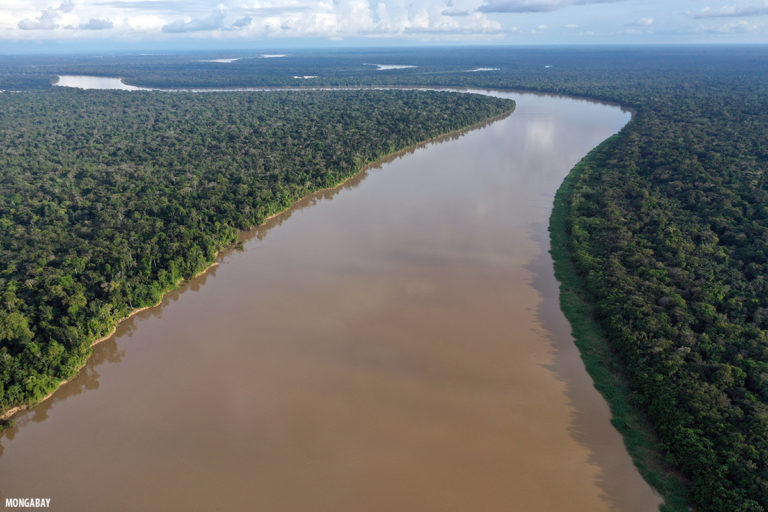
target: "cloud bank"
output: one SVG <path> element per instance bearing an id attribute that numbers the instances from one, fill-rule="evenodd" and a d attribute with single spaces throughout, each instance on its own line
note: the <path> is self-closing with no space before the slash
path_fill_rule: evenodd
<path id="1" fill-rule="evenodd" d="M 750 17 L 768 16 L 768 0 L 709 0 L 729 3 L 707 5 L 706 0 L 674 0 L 674 9 L 670 9 L 670 0 L 554 0 L 164 0 L 0 0 L 0 41 L 24 40 L 28 41 L 94 39 L 110 39 L 126 41 L 168 41 L 193 38 L 199 40 L 293 40 L 309 38 L 333 41 L 362 40 L 395 41 L 401 38 L 417 42 L 434 40 L 507 42 L 520 44 L 584 42 L 621 42 L 621 35 L 632 34 L 630 41 L 657 42 L 658 37 L 679 38 L 671 42 L 689 42 L 691 38 L 736 41 L 764 42 L 768 36 L 768 23 L 741 23 Z M 718 24 L 718 18 L 733 18 L 734 23 Z M 751 34 L 749 38 L 733 39 L 733 34 Z"/>

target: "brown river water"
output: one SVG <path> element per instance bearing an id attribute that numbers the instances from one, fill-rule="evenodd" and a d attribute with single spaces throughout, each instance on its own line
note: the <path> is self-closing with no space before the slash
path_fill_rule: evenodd
<path id="1" fill-rule="evenodd" d="M 168 510 L 343 511 L 653 511 L 660 501 L 638 474 L 609 418 L 609 411 L 585 371 L 560 308 L 548 247 L 548 220 L 555 191 L 572 166 L 598 143 L 621 128 L 631 115 L 615 106 L 553 96 L 507 93 L 519 103 L 513 115 L 464 134 L 429 143 L 360 174 L 336 190 L 321 192 L 244 236 L 244 249 L 221 254 L 218 265 L 167 296 L 162 304 L 123 322 L 115 336 L 97 346 L 84 371 L 37 408 L 17 414 L 17 426 L 0 435 L 0 497 L 51 498 L 51 510 L 163 511 Z"/>

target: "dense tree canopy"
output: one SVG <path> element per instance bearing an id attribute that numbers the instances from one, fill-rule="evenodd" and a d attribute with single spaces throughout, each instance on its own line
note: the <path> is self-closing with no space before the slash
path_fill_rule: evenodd
<path id="1" fill-rule="evenodd" d="M 466 94 L 404 91 L 353 91 L 184 94 L 57 90 L 53 92 L 0 95 L 0 283 L 0 411 L 40 398 L 76 372 L 89 352 L 92 341 L 105 334 L 132 309 L 157 303 L 163 293 L 210 264 L 218 250 L 236 240 L 238 229 L 254 226 L 309 192 L 338 184 L 365 165 L 386 154 L 509 111 L 515 105 L 511 101 Z"/>
<path id="2" fill-rule="evenodd" d="M 765 510 L 768 505 L 768 289 L 768 193 L 765 176 L 768 162 L 768 103 L 758 95 L 735 98 L 703 89 L 696 97 L 673 97 L 664 110 L 641 109 L 630 127 L 588 161 L 571 198 L 569 223 L 573 256 L 585 280 L 589 295 L 596 304 L 595 314 L 621 356 L 638 402 L 656 426 L 657 433 L 670 459 L 690 478 L 694 499 L 705 511 Z"/>
<path id="3" fill-rule="evenodd" d="M 124 76 L 129 83 L 156 87 L 298 85 L 413 85 L 518 88 L 591 97 L 620 103 L 634 110 L 633 122 L 586 161 L 567 202 L 570 248 L 599 321 L 632 387 L 634 402 L 654 425 L 663 452 L 689 482 L 692 501 L 700 511 L 768 511 L 768 156 L 768 49 L 764 47 L 662 47 L 658 48 L 488 48 L 295 52 L 282 59 L 245 58 L 227 65 L 202 62 L 202 57 L 189 55 L 90 59 L 0 58 L 0 89 L 48 89 L 58 73 Z M 3 287 L 7 313 L 0 320 L 4 345 L 31 347 L 22 355 L 32 362 L 64 357 L 70 325 L 52 326 L 53 310 L 79 315 L 93 303 L 82 298 L 95 282 L 108 296 L 133 297 L 135 290 L 117 279 L 128 265 L 152 273 L 156 264 L 137 253 L 132 260 L 113 262 L 108 280 L 65 279 L 76 270 L 87 266 L 74 250 L 66 263 L 35 249 L 26 263 L 11 263 L 11 274 L 29 268 L 32 289 L 19 279 L 8 279 Z M 46 233 L 39 218 L 67 218 L 79 209 L 67 182 L 82 183 L 76 174 L 53 183 L 43 180 L 3 196 L 4 244 L 65 243 L 66 233 Z M 216 185 L 208 190 L 204 179 L 187 169 L 172 176 L 207 203 L 200 216 L 219 208 Z M 105 194 L 90 222 L 119 227 L 129 212 L 111 205 L 114 196 Z M 25 139 L 14 130 L 8 137 L 31 141 L 22 155 L 7 151 L 7 158 L 37 162 L 37 147 L 63 145 L 62 137 Z M 124 159 L 128 147 L 109 143 L 108 133 L 96 130 L 94 138 L 102 144 L 98 152 L 84 145 L 75 151 Z M 34 316 L 27 314 L 30 291 L 42 285 L 52 303 Z M 119 179 L 94 163 L 95 178 L 75 187 L 88 190 Z M 117 173 L 140 193 L 146 167 L 139 166 Z M 25 169 L 38 179 L 57 163 L 46 160 Z M 261 219 L 259 211 L 247 210 L 233 214 L 242 225 Z M 220 223 L 208 236 L 217 241 L 229 240 L 228 224 Z M 379 71 L 367 63 L 414 65 L 406 69 Z M 118 243 L 130 248 L 136 241 L 113 226 Z M 47 261 L 60 273 L 52 280 L 36 269 L 49 269 Z M 198 242 L 202 260 L 209 255 L 208 238 Z M 148 225 L 138 236 L 152 237 L 158 230 Z M 25 194 L 39 194 L 31 212 Z M 41 331 L 56 342 L 41 345 Z M 174 151 L 161 157 L 175 166 Z M 93 225 L 84 224 L 81 236 L 88 237 Z M 24 386 L 35 389 L 36 379 L 26 379 Z M 163 134 L 171 144 L 178 132 Z M 30 227 L 20 231 L 18 222 L 28 222 Z M 160 193 L 157 209 L 168 196 Z M 317 74 L 313 80 L 293 77 Z"/>

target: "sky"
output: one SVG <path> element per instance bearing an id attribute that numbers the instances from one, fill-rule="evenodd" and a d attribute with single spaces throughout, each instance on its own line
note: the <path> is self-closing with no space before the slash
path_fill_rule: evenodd
<path id="1" fill-rule="evenodd" d="M 181 44 L 204 47 L 235 47 L 250 44 L 272 47 L 310 45 L 460 44 L 465 43 L 534 45 L 545 44 L 607 44 L 768 43 L 768 0 L 329 0 L 316 2 L 290 0 L 0 0 L 0 50 L 29 45 L 52 47 L 58 45 L 92 47 L 123 45 L 144 46 Z"/>

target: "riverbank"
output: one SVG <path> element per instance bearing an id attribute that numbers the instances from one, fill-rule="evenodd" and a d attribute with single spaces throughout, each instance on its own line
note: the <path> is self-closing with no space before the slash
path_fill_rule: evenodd
<path id="1" fill-rule="evenodd" d="M 8 422 L 17 413 L 35 406 L 45 401 L 54 395 L 61 386 L 69 382 L 78 375 L 81 370 L 86 366 L 88 359 L 87 357 L 77 369 L 76 373 L 70 378 L 60 381 L 56 388 L 39 400 L 29 403 L 16 406 L 9 409 L 0 416 L 0 422 Z M 156 304 L 139 308 L 134 310 L 126 316 L 119 319 L 113 328 L 105 335 L 93 341 L 90 346 L 91 348 L 108 339 L 114 335 L 121 324 L 132 317 L 141 312 L 152 308 L 162 303 L 162 299 Z M 7 426 L 0 424 L 0 427 Z M 176 288 L 182 284 L 180 282 Z M 208 270 L 207 268 L 203 273 Z"/>
<path id="2" fill-rule="evenodd" d="M 17 426 L 2 439 L 4 491 L 25 495 L 42 485 L 63 510 L 77 510 L 87 499 L 103 508 L 125 499 L 146 510 L 162 510 L 170 499 L 193 507 L 212 506 L 233 495 L 241 498 L 230 506 L 302 510 L 321 501 L 328 510 L 353 510 L 359 496 L 371 496 L 372 508 L 463 510 L 480 507 L 495 511 L 513 502 L 527 510 L 649 512 L 662 501 L 642 479 L 610 421 L 610 411 L 585 371 L 557 299 L 558 289 L 549 257 L 547 222 L 555 192 L 570 169 L 594 147 L 626 124 L 630 116 L 615 107 L 551 96 L 489 92 L 518 100 L 515 114 L 489 126 L 431 144 L 355 176 L 339 188 L 302 200 L 289 211 L 241 235 L 246 250 L 224 251 L 219 269 L 169 295 L 162 305 L 123 325 L 115 337 L 97 347 L 81 374 L 38 408 L 18 415 Z M 171 459 L 201 470 L 179 476 L 178 486 L 167 490 L 151 487 Z M 92 493 L 115 479 L 132 482 L 116 492 Z M 70 466 L 73 483 L 45 469 Z M 212 405 L 204 416 L 199 416 L 199 403 Z M 304 489 L 295 500 L 288 489 Z M 130 474 L 142 474 L 141 482 L 130 481 Z M 254 474 L 264 486 L 253 488 Z M 29 483 L 27 467 L 37 476 Z"/>
<path id="3" fill-rule="evenodd" d="M 571 325 L 573 338 L 595 387 L 608 402 L 612 415 L 611 422 L 624 438 L 627 449 L 643 478 L 649 483 L 664 497 L 665 502 L 661 507 L 662 512 L 686 512 L 691 510 L 685 487 L 677 473 L 664 461 L 651 425 L 640 410 L 632 404 L 632 393 L 622 371 L 622 363 L 611 349 L 610 344 L 592 315 L 592 305 L 585 299 L 584 284 L 573 263 L 568 228 L 568 218 L 574 186 L 585 170 L 599 165 L 600 155 L 609 148 L 619 143 L 620 135 L 614 135 L 594 149 L 572 169 L 557 191 L 549 224 L 551 253 L 556 277 L 560 284 L 560 301 L 562 310 Z"/>
<path id="4" fill-rule="evenodd" d="M 114 336 L 118 329 L 125 321 L 142 312 L 161 305 L 166 295 L 171 292 L 178 289 L 182 284 L 203 275 L 211 269 L 218 265 L 218 261 L 214 261 L 204 269 L 193 276 L 189 279 L 182 279 L 172 288 L 164 292 L 162 298 L 155 304 L 138 308 L 132 311 L 127 315 L 119 319 L 109 332 L 101 337 L 91 342 L 90 347 L 92 348 Z M 56 388 L 42 398 L 33 402 L 16 406 L 9 409 L 0 416 L 0 431 L 11 423 L 11 418 L 16 414 L 22 411 L 36 406 L 52 397 L 60 387 L 73 380 L 87 364 L 88 359 L 87 357 L 77 369 L 75 374 L 70 378 L 60 381 Z M 214 258 L 215 260 L 220 253 L 224 248 L 217 252 Z"/>
<path id="5" fill-rule="evenodd" d="M 332 186 L 312 190 L 304 196 L 297 198 L 288 206 L 279 210 L 268 212 L 266 217 L 258 224 L 250 227 L 252 229 L 290 210 L 299 202 L 308 197 L 341 187 L 351 179 L 368 169 L 375 167 L 388 160 L 416 149 L 421 146 L 447 138 L 454 137 L 505 118 L 515 111 L 515 104 L 507 111 L 465 127 L 440 134 L 429 139 L 412 144 L 381 156 L 370 162 L 365 163 Z M 182 284 L 202 275 L 218 264 L 217 259 L 222 252 L 235 247 L 238 241 L 218 248 L 212 260 L 206 263 L 205 267 L 188 279 L 179 280 L 175 285 L 164 290 L 160 299 L 157 303 L 137 308 L 118 320 L 108 333 L 91 342 L 90 348 L 112 337 L 122 323 L 141 312 L 160 305 L 167 294 L 178 289 Z M 52 397 L 60 387 L 76 377 L 89 360 L 87 356 L 73 375 L 67 379 L 61 381 L 49 390 L 42 398 L 12 407 L 0 413 L 0 430 L 12 424 L 13 415 L 36 406 Z"/>

